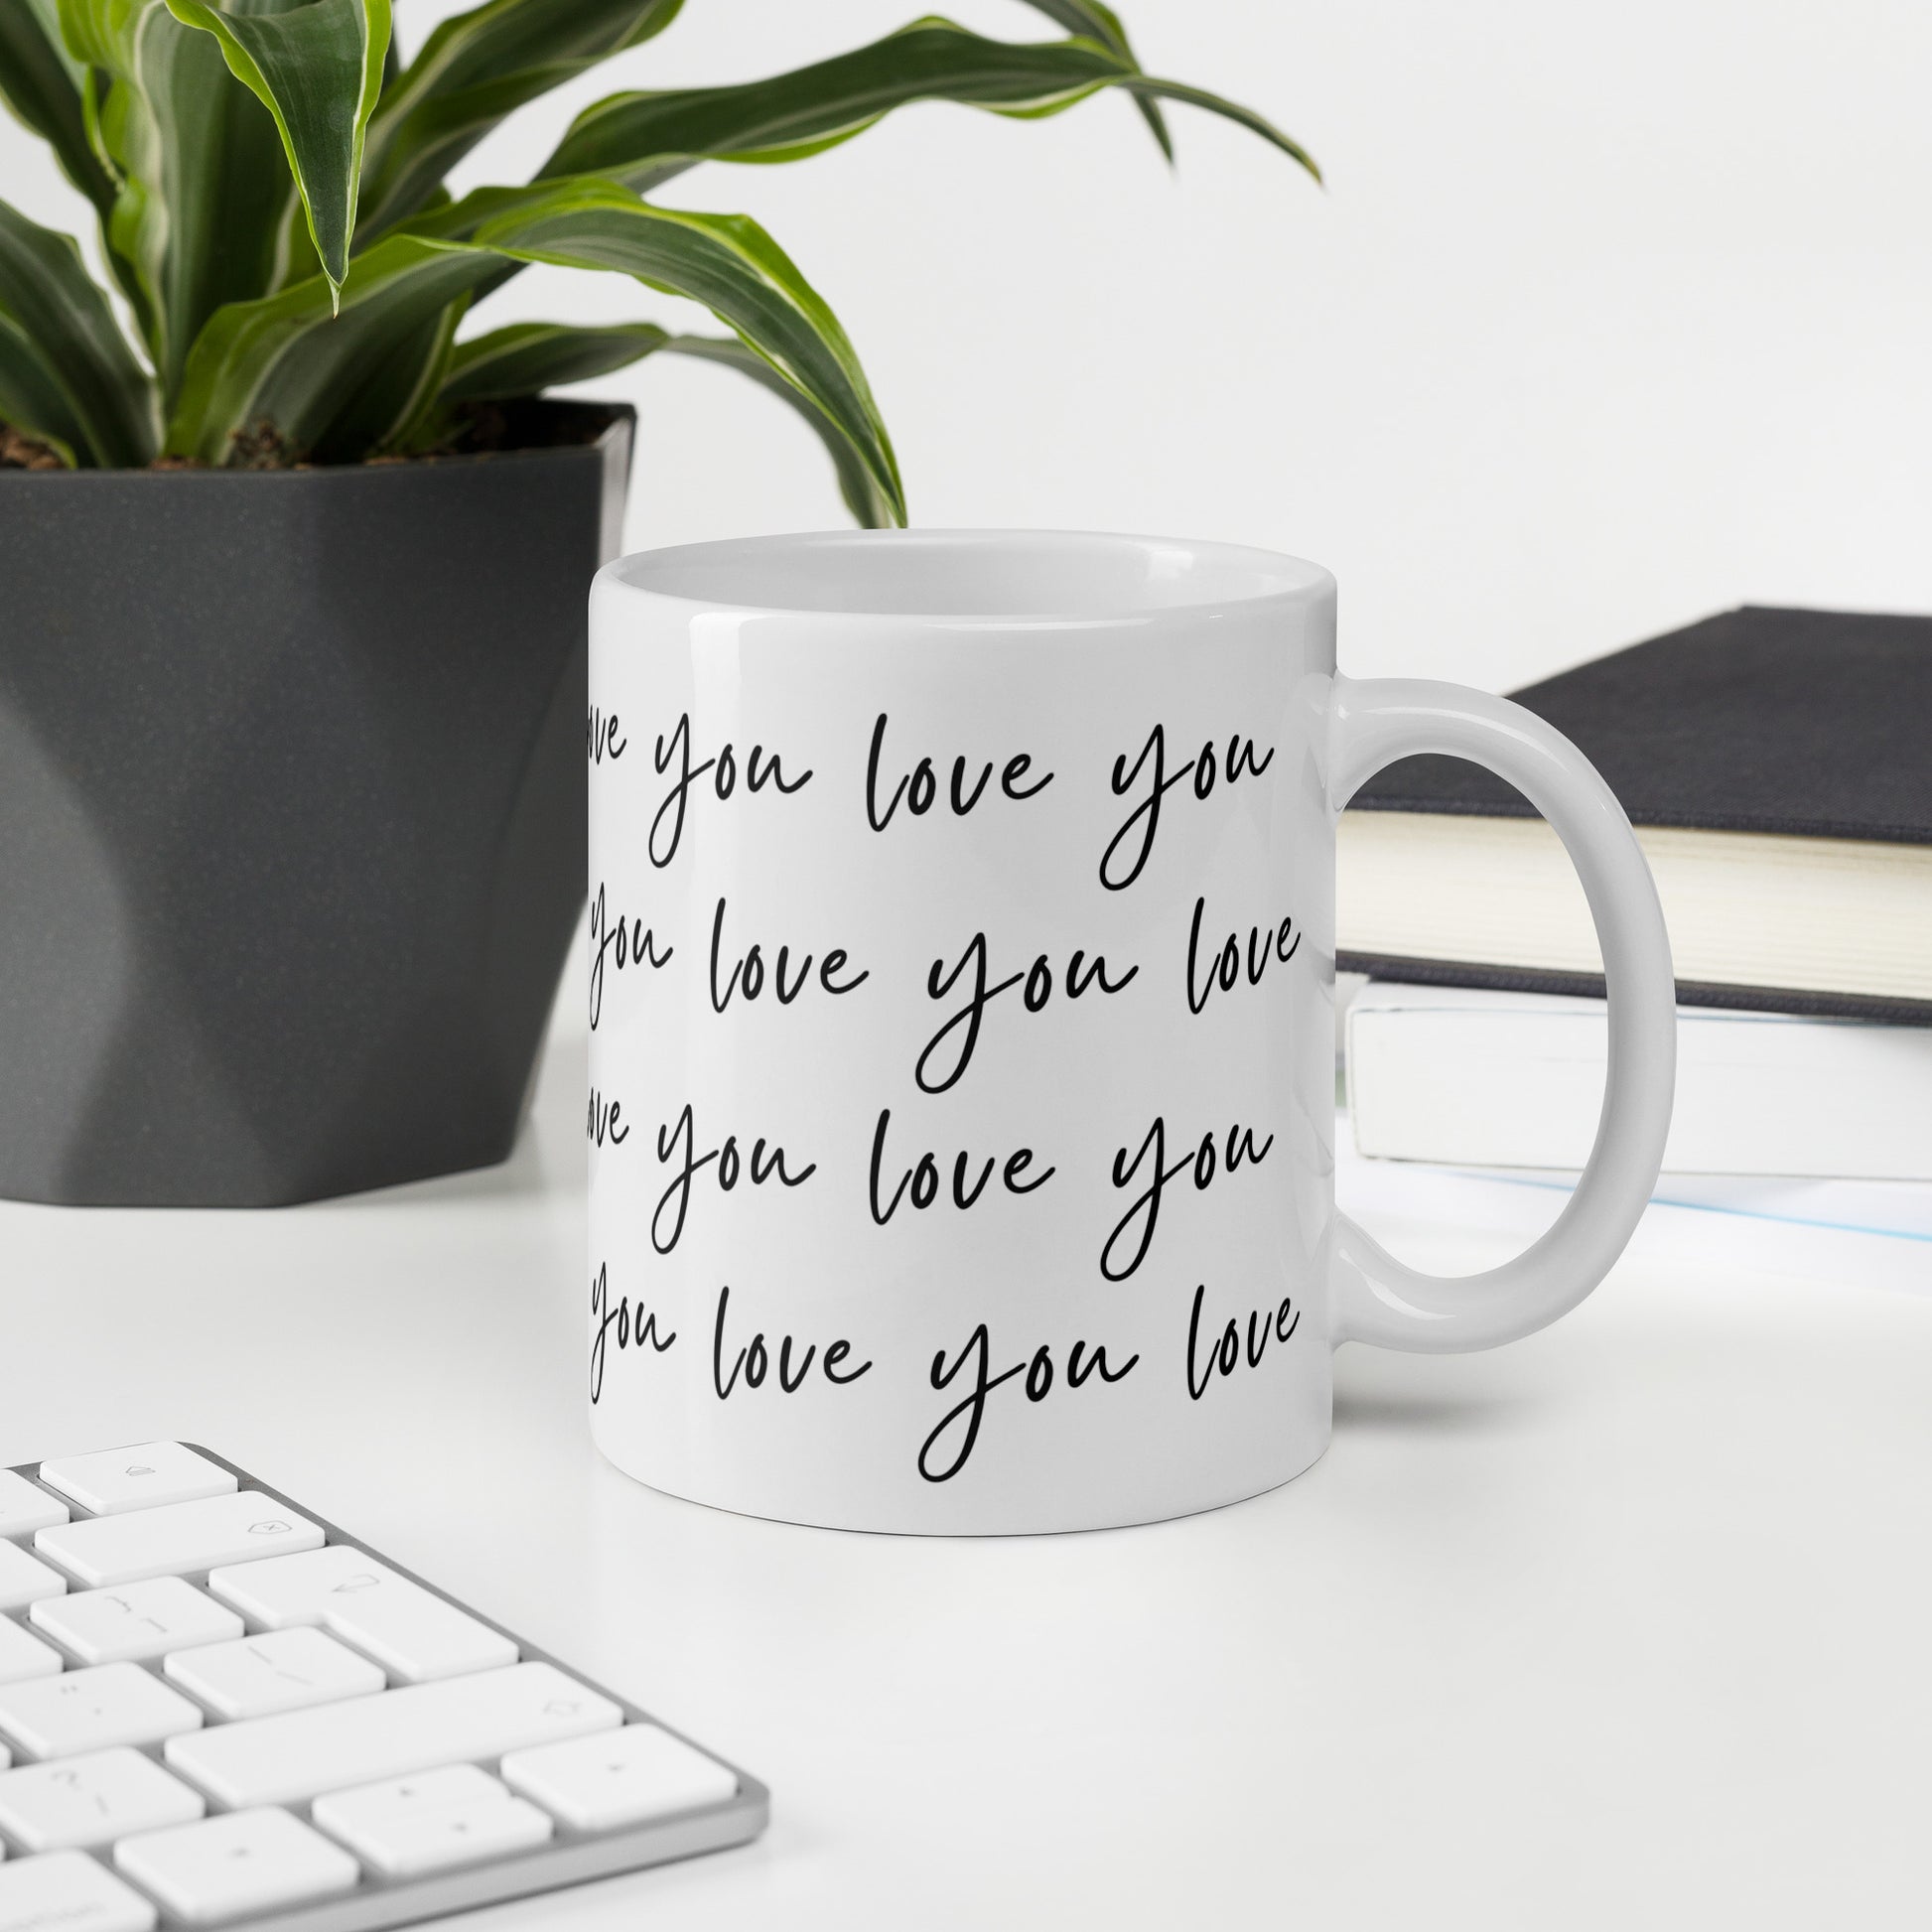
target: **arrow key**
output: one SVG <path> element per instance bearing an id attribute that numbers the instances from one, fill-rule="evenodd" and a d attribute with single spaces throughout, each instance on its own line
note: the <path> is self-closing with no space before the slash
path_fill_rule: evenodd
<path id="1" fill-rule="evenodd" d="M 551 1818 L 474 1765 L 460 1765 L 328 1795 L 317 1800 L 312 1810 L 316 1824 L 346 1845 L 375 1870 L 388 1877 L 413 1876 L 540 1846 L 553 1835 Z"/>

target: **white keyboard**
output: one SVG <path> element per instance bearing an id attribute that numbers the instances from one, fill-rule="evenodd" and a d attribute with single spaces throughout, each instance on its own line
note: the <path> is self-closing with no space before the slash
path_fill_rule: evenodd
<path id="1" fill-rule="evenodd" d="M 366 1932 L 746 1842 L 764 1828 L 765 1789 L 207 1451 L 176 1443 L 153 1443 L 0 1471 L 0 1932 L 152 1932 L 158 1927 L 244 1926 L 259 1932 Z"/>

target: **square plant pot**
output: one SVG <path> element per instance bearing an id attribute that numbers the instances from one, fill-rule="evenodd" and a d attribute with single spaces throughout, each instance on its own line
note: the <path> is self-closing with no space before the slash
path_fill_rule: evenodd
<path id="1" fill-rule="evenodd" d="M 595 568 L 617 553 L 633 425 L 627 409 L 545 403 L 521 411 L 515 448 L 477 457 L 275 472 L 0 472 L 0 1196 L 74 1204 L 273 1205 L 499 1163 L 522 1122 L 559 973 L 585 895 L 586 598 Z"/>

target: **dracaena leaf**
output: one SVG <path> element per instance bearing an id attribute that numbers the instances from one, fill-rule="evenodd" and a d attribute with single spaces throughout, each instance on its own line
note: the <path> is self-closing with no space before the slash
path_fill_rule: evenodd
<path id="1" fill-rule="evenodd" d="M 448 413 L 440 394 L 454 351 L 456 331 L 468 306 L 467 297 L 450 304 L 409 338 L 395 343 L 392 353 L 365 388 L 352 399 L 312 454 L 319 462 L 355 461 L 371 453 L 420 454 L 434 440 L 432 432 Z"/>
<path id="2" fill-rule="evenodd" d="M 739 339 L 845 439 L 897 522 L 904 519 L 903 491 L 892 446 L 856 352 L 832 312 L 772 238 L 750 217 L 657 208 L 613 182 L 582 180 L 558 185 L 525 204 L 513 197 L 500 210 L 485 197 L 474 238 L 519 260 L 622 272 L 657 290 L 699 301 L 733 329 Z M 464 203 L 457 203 L 442 219 L 464 226 Z"/>
<path id="3" fill-rule="evenodd" d="M 262 301 L 231 306 L 213 318 L 196 346 L 169 431 L 170 452 L 216 463 L 231 460 L 237 437 L 267 429 L 292 450 L 325 449 L 345 441 L 341 422 L 403 345 L 419 337 L 448 304 L 466 300 L 509 265 L 537 261 L 623 273 L 654 289 L 700 301 L 731 326 L 756 356 L 848 444 L 882 504 L 902 521 L 904 501 L 891 445 L 852 345 L 821 299 L 768 235 L 746 217 L 657 209 L 615 183 L 592 180 L 521 190 L 484 190 L 381 239 L 352 259 L 335 322 L 320 278 Z M 406 428 L 404 419 L 375 431 L 364 417 L 354 434 L 379 441 Z"/>
<path id="4" fill-rule="evenodd" d="M 69 468 L 76 467 L 83 456 L 90 456 L 83 427 L 57 376 L 35 345 L 9 320 L 0 315 L 0 422 L 54 447 Z"/>
<path id="5" fill-rule="evenodd" d="M 1069 34 L 1095 41 L 1131 68 L 1140 68 L 1118 14 L 1098 0 L 1025 0 L 1029 5 L 1066 30 Z M 1171 137 L 1157 102 L 1144 96 L 1137 98 L 1137 106 L 1165 156 L 1172 162 L 1173 154 Z"/>
<path id="6" fill-rule="evenodd" d="M 502 400 L 532 396 L 547 388 L 590 379 L 625 366 L 668 343 L 667 332 L 650 324 L 623 324 L 590 328 L 548 323 L 515 324 L 455 345 L 440 391 L 444 403 Z"/>
<path id="7" fill-rule="evenodd" d="M 496 264 L 486 252 L 399 234 L 353 257 L 339 297 L 322 275 L 265 298 L 226 306 L 211 318 L 194 345 L 164 443 L 168 454 L 217 465 L 235 461 L 239 440 L 272 441 L 296 455 L 306 455 L 332 434 L 411 343 L 426 347 L 449 306 L 462 302 Z M 373 449 L 403 425 L 400 411 L 389 423 L 370 425 L 366 446 Z"/>
<path id="8" fill-rule="evenodd" d="M 120 180 L 105 225 L 110 260 L 133 306 L 165 393 L 172 395 L 190 345 L 207 317 L 225 303 L 257 297 L 277 285 L 287 265 L 291 236 L 308 248 L 276 122 L 250 91 L 231 76 L 215 37 L 175 20 L 163 0 L 63 0 L 62 26 L 70 53 L 92 70 L 94 134 Z M 237 0 L 257 13 L 303 0 Z"/>
<path id="9" fill-rule="evenodd" d="M 309 0 L 264 11 L 220 11 L 202 0 L 166 0 L 175 18 L 213 37 L 230 72 L 258 98 L 272 116 L 306 212 L 309 231 L 327 279 L 338 289 L 346 273 L 348 249 L 354 226 L 366 127 L 380 91 L 391 27 L 389 0 Z"/>
<path id="10" fill-rule="evenodd" d="M 67 52 L 61 40 L 57 0 L 0 0 L 0 98 L 23 124 L 48 142 L 68 179 L 104 213 L 114 199 L 114 185 L 89 143 L 82 101 L 83 70 Z"/>
<path id="11" fill-rule="evenodd" d="M 362 231 L 369 236 L 419 210 L 449 169 L 512 110 L 612 55 L 655 36 L 676 16 L 684 0 L 488 0 L 486 4 L 442 22 L 431 34 L 416 58 L 386 86 L 368 131 L 362 191 Z"/>
<path id="12" fill-rule="evenodd" d="M 67 411 L 62 423 L 17 425 L 59 438 L 78 461 L 104 467 L 135 467 L 149 462 L 155 450 L 156 411 L 152 383 L 135 360 L 112 316 L 106 296 L 88 275 L 72 237 L 36 224 L 6 203 L 0 203 L 0 316 L 38 363 L 38 372 L 18 349 L 11 391 L 15 406 L 50 408 L 54 396 Z"/>
<path id="13" fill-rule="evenodd" d="M 1215 93 L 1188 84 L 1138 73 L 1121 79 L 1117 84 L 1140 100 L 1170 100 L 1191 105 L 1242 126 L 1295 160 L 1317 184 L 1322 179 L 1317 163 L 1301 145 L 1261 114 Z"/>
<path id="14" fill-rule="evenodd" d="M 856 521 L 868 528 L 889 527 L 903 520 L 902 509 L 887 496 L 853 446 L 820 411 L 809 405 L 796 388 L 777 375 L 770 365 L 735 339 L 677 336 L 661 345 L 664 351 L 716 362 L 739 371 L 794 408 L 821 441 L 832 461 L 841 495 Z"/>
<path id="15" fill-rule="evenodd" d="M 843 498 L 857 520 L 870 528 L 892 524 L 895 510 L 848 440 L 816 406 L 760 356 L 736 338 L 672 336 L 650 324 L 577 328 L 561 324 L 527 323 L 510 326 L 457 345 L 442 391 L 444 404 L 510 399 L 533 395 L 546 388 L 605 375 L 658 350 L 718 363 L 742 373 L 795 409 L 824 445 L 833 463 Z"/>
<path id="16" fill-rule="evenodd" d="M 1145 76 L 1124 58 L 1095 42 L 1008 43 L 988 39 L 941 19 L 928 17 L 865 48 L 786 73 L 742 85 L 620 94 L 582 112 L 541 171 L 542 179 L 598 173 L 646 191 L 705 157 L 741 162 L 781 162 L 819 152 L 862 133 L 897 105 L 942 98 L 1010 114 L 1055 113 L 1103 87 L 1120 86 L 1150 97 L 1167 93 L 1238 120 L 1312 170 L 1302 148 L 1258 115 L 1210 94 Z"/>

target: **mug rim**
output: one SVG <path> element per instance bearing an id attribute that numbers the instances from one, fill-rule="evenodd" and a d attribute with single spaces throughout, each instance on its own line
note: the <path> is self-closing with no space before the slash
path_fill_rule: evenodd
<path id="1" fill-rule="evenodd" d="M 1104 532 L 999 528 L 830 530 L 750 536 L 652 548 L 623 555 L 600 569 L 597 582 L 688 613 L 727 613 L 816 621 L 910 622 L 985 630 L 1082 627 L 1286 611 L 1333 598 L 1336 580 L 1324 567 L 1303 558 L 1245 544 Z M 1035 584 L 1060 570 L 1068 588 L 1056 598 L 999 599 L 980 589 L 962 600 L 958 562 L 969 555 L 979 569 L 1001 565 L 1027 572 Z M 739 579 L 728 596 L 706 585 L 722 570 Z M 930 590 L 890 593 L 891 582 L 916 587 L 923 564 Z"/>

